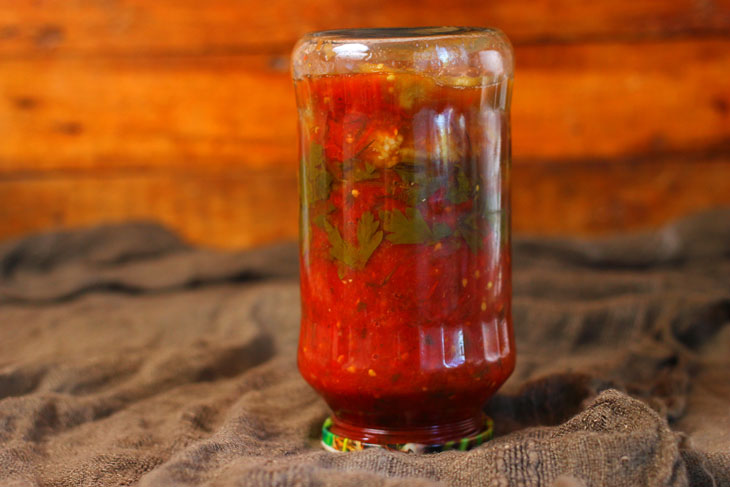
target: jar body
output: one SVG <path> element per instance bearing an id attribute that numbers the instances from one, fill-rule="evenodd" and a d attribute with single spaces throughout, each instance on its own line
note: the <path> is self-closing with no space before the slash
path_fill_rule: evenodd
<path id="1" fill-rule="evenodd" d="M 511 280 L 509 214 L 509 110 L 511 71 L 500 78 L 482 73 L 459 74 L 460 65 L 434 71 L 418 69 L 418 60 L 439 55 L 439 46 L 460 46 L 460 39 L 428 39 L 425 56 L 419 41 L 399 34 L 395 62 L 387 63 L 388 42 L 375 46 L 385 63 L 351 62 L 326 73 L 295 70 L 295 86 L 299 111 L 300 143 L 300 243 L 302 318 L 297 362 L 304 378 L 322 395 L 334 413 L 332 431 L 345 437 L 372 443 L 438 443 L 473 434 L 483 427 L 482 406 L 512 372 L 515 358 L 511 317 Z M 352 30 L 334 43 L 335 58 L 338 46 L 369 45 Z M 302 47 L 302 42 L 316 44 L 317 39 L 303 40 L 293 57 L 305 64 L 315 46 Z"/>

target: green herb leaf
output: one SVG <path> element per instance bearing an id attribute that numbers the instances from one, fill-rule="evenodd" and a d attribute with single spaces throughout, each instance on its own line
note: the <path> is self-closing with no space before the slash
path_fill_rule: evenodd
<path id="1" fill-rule="evenodd" d="M 378 177 L 377 168 L 371 164 L 366 162 L 364 163 L 355 157 L 354 157 L 343 162 L 341 167 L 342 171 L 342 181 L 352 181 L 357 182 L 374 179 Z"/>
<path id="2" fill-rule="evenodd" d="M 383 231 L 378 230 L 379 224 L 370 212 L 365 212 L 358 223 L 357 230 L 357 235 L 358 245 L 356 246 L 344 240 L 336 227 L 331 224 L 328 220 L 324 219 L 323 224 L 326 233 L 330 244 L 330 253 L 331 257 L 343 265 L 352 269 L 360 269 L 364 268 L 371 255 L 375 251 L 382 241 L 383 237 Z M 341 267 L 338 272 L 340 278 L 344 277 L 345 269 Z"/>
<path id="3" fill-rule="evenodd" d="M 357 182 L 374 179 L 378 177 L 376 167 L 369 163 L 365 163 L 364 167 L 355 166 L 353 170 L 353 178 L 355 182 Z"/>
<path id="4" fill-rule="evenodd" d="M 458 232 L 463 238 L 473 253 L 477 253 L 482 247 L 483 243 L 477 223 L 477 213 L 470 213 L 459 221 L 458 228 Z"/>
<path id="5" fill-rule="evenodd" d="M 461 204 L 472 198 L 472 187 L 471 183 L 463 170 L 459 166 L 456 179 L 456 185 L 451 185 L 447 194 L 447 199 L 454 204 Z"/>
<path id="6" fill-rule="evenodd" d="M 357 263 L 359 268 L 363 268 L 372 254 L 380 244 L 383 238 L 383 231 L 378 230 L 379 224 L 374 218 L 372 213 L 366 211 L 362 216 L 358 223 L 357 233 L 358 245 L 359 245 Z"/>
<path id="7" fill-rule="evenodd" d="M 433 225 L 432 232 L 432 236 L 433 240 L 437 241 L 447 237 L 452 234 L 452 229 L 448 225 L 438 222 Z"/>
<path id="8" fill-rule="evenodd" d="M 416 174 L 412 165 L 409 165 L 402 163 L 394 166 L 392 170 L 397 173 L 400 178 L 404 183 L 408 183 L 415 182 Z"/>
<path id="9" fill-rule="evenodd" d="M 389 212 L 385 212 L 384 223 L 384 230 L 389 233 L 386 238 L 391 242 L 395 244 L 419 244 L 431 241 L 432 237 L 431 231 L 421 213 L 417 209 L 411 208 L 406 208 L 405 214 L 398 210 Z"/>
<path id="10" fill-rule="evenodd" d="M 442 178 L 427 175 L 416 166 L 408 164 L 400 164 L 392 168 L 398 175 L 405 186 L 404 190 L 405 202 L 412 206 L 416 206 L 426 200 L 442 186 Z"/>
<path id="11" fill-rule="evenodd" d="M 433 243 L 451 235 L 452 231 L 450 227 L 443 223 L 438 223 L 434 224 L 433 229 L 430 228 L 419 210 L 414 208 L 407 208 L 404 213 L 398 210 L 383 213 L 383 227 L 388 234 L 386 239 L 395 244 L 412 244 Z"/>
<path id="12" fill-rule="evenodd" d="M 307 175 L 305 185 L 306 200 L 308 205 L 311 206 L 317 202 L 328 198 L 331 184 L 333 179 L 326 167 L 323 147 L 319 144 L 313 142 L 310 147 L 309 153 L 306 162 L 305 170 Z"/>
<path id="13" fill-rule="evenodd" d="M 328 201 L 326 205 L 325 205 L 323 209 L 319 209 L 317 214 L 311 216 L 311 220 L 313 224 L 320 228 L 324 230 L 325 228 L 324 223 L 327 215 L 335 210 L 334 204 Z"/>
<path id="14" fill-rule="evenodd" d="M 355 267 L 356 262 L 355 259 L 356 256 L 353 247 L 343 239 L 337 228 L 332 225 L 326 218 L 323 223 L 330 245 L 330 254 L 332 258 L 350 267 Z"/>

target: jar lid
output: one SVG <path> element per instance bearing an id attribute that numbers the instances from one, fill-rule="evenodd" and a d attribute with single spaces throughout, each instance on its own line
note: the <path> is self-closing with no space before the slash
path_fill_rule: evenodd
<path id="1" fill-rule="evenodd" d="M 476 447 L 493 437 L 493 421 L 488 415 L 485 419 L 485 430 L 475 435 L 439 444 L 406 443 L 398 444 L 382 444 L 368 443 L 348 438 L 335 434 L 331 431 L 332 419 L 328 416 L 322 427 L 322 436 L 321 443 L 326 450 L 333 452 L 352 452 L 372 448 L 376 448 L 409 453 L 434 453 L 452 450 L 466 451 Z"/>

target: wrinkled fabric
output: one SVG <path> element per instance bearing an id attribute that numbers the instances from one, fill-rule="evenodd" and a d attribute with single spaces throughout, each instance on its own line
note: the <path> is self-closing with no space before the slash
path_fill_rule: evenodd
<path id="1" fill-rule="evenodd" d="M 556 486 L 730 486 L 730 210 L 718 210 L 683 220 L 656 231 L 591 240 L 524 238 L 514 242 L 514 318 L 518 355 L 516 372 L 485 408 L 495 421 L 496 438 L 472 451 L 417 455 L 375 450 L 344 454 L 325 453 L 318 444 L 319 430 L 328 412 L 325 404 L 298 375 L 295 360 L 299 313 L 296 245 L 287 243 L 233 254 L 189 247 L 169 231 L 151 224 L 127 224 L 37 235 L 0 244 L 0 485 L 17 486 Z"/>

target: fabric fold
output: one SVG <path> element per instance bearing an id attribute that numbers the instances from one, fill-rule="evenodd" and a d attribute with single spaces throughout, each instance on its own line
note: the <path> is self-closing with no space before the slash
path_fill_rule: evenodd
<path id="1" fill-rule="evenodd" d="M 587 240 L 521 238 L 514 245 L 514 321 L 518 358 L 515 373 L 484 410 L 494 419 L 496 438 L 473 450 L 420 456 L 374 450 L 338 455 L 323 451 L 318 444 L 319 429 L 329 410 L 301 378 L 296 368 L 299 307 L 297 246 L 290 242 L 234 253 L 191 247 L 165 228 L 141 222 L 35 235 L 0 244 L 0 485 L 110 486 L 115 485 L 174 486 L 498 486 L 716 486 L 730 483 L 730 210 L 717 210 L 679 221 L 656 231 Z"/>

